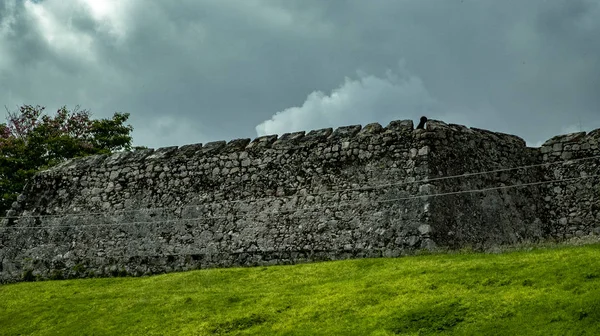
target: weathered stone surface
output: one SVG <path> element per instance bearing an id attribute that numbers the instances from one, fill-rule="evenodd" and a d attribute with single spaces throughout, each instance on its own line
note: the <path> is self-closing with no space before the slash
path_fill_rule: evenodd
<path id="1" fill-rule="evenodd" d="M 239 151 L 245 149 L 248 144 L 249 144 L 251 139 L 245 138 L 243 139 L 236 139 L 232 140 L 228 143 L 227 144 L 225 148 L 225 151 L 230 152 Z"/>
<path id="2" fill-rule="evenodd" d="M 270 147 L 277 139 L 277 135 L 269 135 L 265 136 L 259 137 L 255 139 L 246 147 L 247 149 L 256 148 L 261 148 Z"/>
<path id="3" fill-rule="evenodd" d="M 426 130 L 431 131 L 442 130 L 446 130 L 450 128 L 449 125 L 442 121 L 436 120 L 429 120 L 426 125 Z"/>
<path id="4" fill-rule="evenodd" d="M 544 162 L 548 164 L 545 171 L 547 180 L 564 180 L 541 186 L 542 192 L 546 195 L 543 199 L 539 209 L 548 235 L 561 239 L 592 234 L 600 221 L 600 178 L 592 176 L 600 175 L 600 150 L 597 144 L 598 129 L 587 134 L 582 132 L 553 137 L 541 147 L 542 152 L 553 154 L 544 156 Z"/>
<path id="5" fill-rule="evenodd" d="M 363 127 L 362 129 L 359 133 L 359 135 L 367 135 L 374 134 L 382 132 L 383 128 L 379 123 L 370 123 Z"/>
<path id="6" fill-rule="evenodd" d="M 407 132 L 412 131 L 414 127 L 413 125 L 413 121 L 411 120 L 398 120 L 396 121 L 391 121 L 387 127 L 386 125 L 386 132 Z"/>
<path id="7" fill-rule="evenodd" d="M 178 151 L 177 155 L 185 157 L 189 157 L 193 156 L 202 149 L 202 144 L 200 143 L 198 144 L 192 144 L 181 146 Z"/>
<path id="8" fill-rule="evenodd" d="M 215 142 L 210 142 L 206 144 L 202 147 L 201 151 L 206 154 L 207 153 L 213 153 L 218 151 L 224 147 L 226 146 L 226 141 L 213 141 Z"/>
<path id="9" fill-rule="evenodd" d="M 537 218 L 541 215 L 531 206 L 540 207 L 542 194 L 539 187 L 518 188 L 491 190 L 487 188 L 508 185 L 515 185 L 539 181 L 544 178 L 543 167 L 446 179 L 445 177 L 530 165 L 540 163 L 540 155 L 533 155 L 522 139 L 511 135 L 474 128 L 468 130 L 455 125 L 445 126 L 435 122 L 431 127 L 445 133 L 445 138 L 432 137 L 428 145 L 427 157 L 430 170 L 430 183 L 435 186 L 436 193 L 443 196 L 430 198 L 429 215 L 429 224 L 432 228 L 431 239 L 438 244 L 452 248 L 459 248 L 469 246 L 480 249 L 489 249 L 495 244 L 511 244 L 526 240 L 540 240 L 544 225 Z M 486 192 L 476 192 L 481 189 Z"/>
<path id="10" fill-rule="evenodd" d="M 351 137 L 357 134 L 361 129 L 361 125 L 354 125 L 350 126 L 340 127 L 335 130 L 331 136 L 331 139 L 346 138 Z"/>
<path id="11" fill-rule="evenodd" d="M 313 130 L 311 131 L 307 134 L 306 135 L 303 140 L 308 141 L 320 140 L 324 139 L 328 137 L 332 134 L 333 130 L 332 128 L 323 128 L 325 129 Z"/>
<path id="12" fill-rule="evenodd" d="M 296 146 L 305 136 L 305 131 L 299 131 L 297 132 L 289 133 L 285 133 L 277 140 L 273 143 L 273 147 L 276 148 L 287 148 Z"/>
<path id="13" fill-rule="evenodd" d="M 145 160 L 157 160 L 166 158 L 173 154 L 178 148 L 178 146 L 171 146 L 169 147 L 163 147 L 158 149 L 145 158 L 147 159 Z M 116 153 L 107 159 L 106 165 L 110 165 L 112 156 L 113 157 L 119 157 L 123 154 L 119 153 Z"/>
<path id="14" fill-rule="evenodd" d="M 559 143 L 561 144 L 563 143 L 576 142 L 582 138 L 586 136 L 586 132 L 575 132 L 577 133 L 573 133 L 564 135 L 559 135 L 552 138 L 546 141 L 543 145 L 543 146 L 547 146 Z"/>
<path id="15" fill-rule="evenodd" d="M 38 174 L 30 182 L 0 225 L 0 282 L 18 282 L 27 271 L 39 278 L 154 274 L 194 268 L 282 264 L 316 260 L 407 255 L 419 249 L 474 247 L 490 250 L 495 245 L 550 238 L 560 239 L 597 233 L 600 219 L 600 182 L 594 175 L 600 174 L 600 161 L 594 160 L 568 162 L 600 155 L 597 130 L 582 136 L 559 137 L 540 148 L 527 148 L 523 140 L 514 136 L 430 120 L 425 130 L 413 130 L 412 121 L 394 121 L 384 129 L 378 124 L 360 125 L 319 130 L 261 137 L 253 140 L 244 139 L 122 153 L 75 159 Z M 517 188 L 499 189 L 493 188 L 569 178 L 579 179 Z M 484 174 L 468 174 L 529 165 L 534 167 Z"/>

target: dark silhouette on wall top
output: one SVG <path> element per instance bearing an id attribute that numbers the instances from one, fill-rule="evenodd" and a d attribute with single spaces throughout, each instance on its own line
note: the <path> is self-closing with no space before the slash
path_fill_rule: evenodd
<path id="1" fill-rule="evenodd" d="M 420 118 L 420 122 L 416 128 L 419 129 L 423 129 L 425 128 L 425 124 L 428 120 L 427 117 L 423 116 Z"/>

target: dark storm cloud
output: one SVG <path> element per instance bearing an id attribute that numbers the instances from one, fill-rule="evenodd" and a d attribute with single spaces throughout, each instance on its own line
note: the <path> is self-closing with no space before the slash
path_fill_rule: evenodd
<path id="1" fill-rule="evenodd" d="M 580 118 L 584 129 L 599 128 L 600 46 L 600 6 L 598 1 L 572 0 L 523 1 L 467 0 L 421 1 L 304 0 L 270 1 L 263 0 L 139 1 L 96 2 L 91 0 L 46 0 L 37 5 L 20 1 L 0 0 L 0 21 L 9 28 L 0 32 L 0 102 L 10 107 L 24 103 L 46 105 L 50 111 L 60 106 L 79 104 L 104 118 L 116 111 L 131 112 L 135 143 L 152 147 L 255 136 L 257 131 L 281 133 L 291 127 L 316 128 L 377 121 L 385 124 L 392 119 L 418 118 L 422 112 L 443 120 L 517 134 L 535 144 L 561 132 L 578 130 Z"/>
<path id="2" fill-rule="evenodd" d="M 542 89 L 540 94 L 557 93 L 548 98 L 559 104 L 562 98 L 565 102 L 565 108 L 576 108 L 583 111 L 589 111 L 596 114 L 597 120 L 600 106 L 600 94 L 598 94 L 600 85 L 600 42 L 598 38 L 600 31 L 600 2 L 594 1 L 574 0 L 576 1 L 559 1 L 541 12 L 536 27 L 540 34 L 540 38 L 544 46 L 540 54 L 544 54 L 548 64 L 548 70 L 557 74 L 554 81 L 540 83 Z M 547 83 L 555 84 L 550 87 L 546 87 Z M 549 68 L 553 65 L 556 65 L 554 69 Z M 568 96 L 563 93 L 568 92 Z"/>

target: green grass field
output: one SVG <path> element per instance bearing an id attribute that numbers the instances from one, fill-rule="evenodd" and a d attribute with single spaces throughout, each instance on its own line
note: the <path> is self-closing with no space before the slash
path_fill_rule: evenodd
<path id="1" fill-rule="evenodd" d="M 600 244 L 575 247 L 560 247 L 496 254 L 465 253 L 426 255 L 393 259 L 367 259 L 284 266 L 204 270 L 140 278 L 93 279 L 11 284 L 0 286 L 0 335 L 340 335 L 423 335 L 438 334 L 461 335 L 600 335 Z"/>

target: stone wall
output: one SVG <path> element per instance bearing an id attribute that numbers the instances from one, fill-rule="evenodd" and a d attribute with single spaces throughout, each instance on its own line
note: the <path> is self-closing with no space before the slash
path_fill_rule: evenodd
<path id="1" fill-rule="evenodd" d="M 567 180 L 544 185 L 543 212 L 552 236 L 561 239 L 592 234 L 600 234 L 600 178 L 592 176 L 600 176 L 600 128 L 587 134 L 583 132 L 553 137 L 542 145 L 541 150 L 543 162 L 548 164 L 545 173 L 545 180 Z"/>
<path id="2" fill-rule="evenodd" d="M 165 148 L 76 159 L 38 174 L 27 186 L 0 227 L 0 282 L 36 279 L 151 274 L 200 268 L 280 264 L 349 258 L 407 255 L 424 248 L 473 246 L 479 248 L 578 234 L 594 232 L 598 222 L 597 179 L 577 180 L 575 190 L 559 193 L 555 185 L 540 184 L 514 188 L 510 186 L 549 181 L 557 174 L 565 177 L 582 173 L 571 166 L 545 166 L 549 161 L 598 154 L 597 132 L 575 138 L 580 146 L 564 145 L 558 155 L 557 137 L 540 148 L 527 148 L 519 137 L 435 121 L 429 121 L 426 130 L 414 130 L 412 121 L 394 121 L 384 128 L 377 124 L 326 129 L 273 136 Z M 589 160 L 585 169 L 588 174 L 598 173 L 598 161 Z M 501 169 L 496 173 L 459 175 Z"/>
<path id="3" fill-rule="evenodd" d="M 417 229 L 425 220 L 423 201 L 381 202 L 387 199 L 419 193 L 417 184 L 381 187 L 385 184 L 421 180 L 427 176 L 427 164 L 420 140 L 414 137 L 412 121 L 397 121 L 384 128 L 377 124 L 314 131 L 286 134 L 278 139 L 274 136 L 214 143 L 93 157 L 75 160 L 41 173 L 30 183 L 10 214 L 22 217 L 5 220 L 0 241 L 1 281 L 17 279 L 26 270 L 39 277 L 103 276 L 118 273 L 138 275 L 206 267 L 291 263 L 302 261 L 374 256 L 398 256 L 427 242 Z"/>
<path id="4" fill-rule="evenodd" d="M 501 244 L 514 244 L 526 241 L 539 241 L 544 234 L 544 223 L 539 216 L 540 198 L 540 186 L 529 186 L 517 189 L 512 186 L 536 182 L 543 176 L 541 167 L 532 167 L 521 169 L 512 168 L 536 165 L 542 161 L 537 149 L 527 148 L 525 141 L 516 136 L 456 125 L 436 125 L 428 134 L 430 150 L 429 165 L 436 168 L 430 174 L 432 192 L 441 195 L 432 199 L 430 207 L 432 216 L 429 224 L 434 228 L 433 241 L 443 241 L 445 246 L 456 249 L 468 246 L 477 249 L 484 249 Z M 447 176 L 461 176 L 448 179 Z"/>

